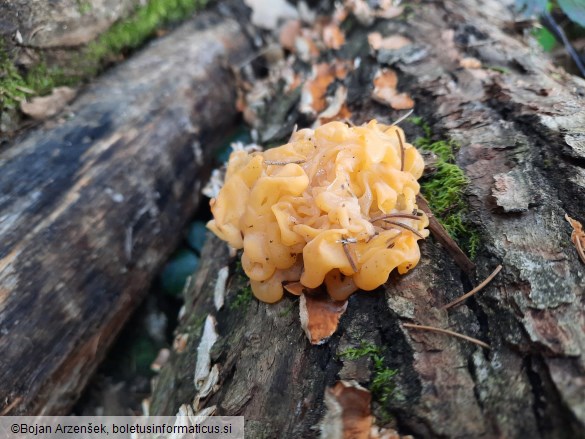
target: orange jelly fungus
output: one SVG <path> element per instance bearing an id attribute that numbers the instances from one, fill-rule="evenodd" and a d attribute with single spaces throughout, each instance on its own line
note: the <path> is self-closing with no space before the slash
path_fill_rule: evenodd
<path id="1" fill-rule="evenodd" d="M 207 227 L 237 250 L 243 248 L 242 265 L 251 282 L 253 292 L 259 300 L 270 303 L 278 301 L 283 295 L 283 281 L 298 281 L 309 289 L 325 284 L 331 297 L 336 300 L 345 300 L 358 289 L 372 290 L 383 284 L 396 267 L 401 275 L 413 268 L 421 258 L 417 240 L 428 236 L 428 218 L 417 209 L 416 198 L 420 188 L 417 180 L 422 174 L 425 165 L 419 151 L 404 140 L 404 133 L 399 127 L 379 124 L 374 120 L 365 125 L 351 127 L 341 122 L 330 122 L 313 130 L 304 129 L 294 133 L 288 144 L 261 152 L 234 151 L 230 156 L 224 185 L 216 199 L 211 200 L 213 218 Z"/>

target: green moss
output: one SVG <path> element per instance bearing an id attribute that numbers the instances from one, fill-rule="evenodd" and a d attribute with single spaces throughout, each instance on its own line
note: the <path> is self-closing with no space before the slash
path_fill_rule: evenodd
<path id="1" fill-rule="evenodd" d="M 229 306 L 230 310 L 234 310 L 242 308 L 246 308 L 251 303 L 253 298 L 253 294 L 250 286 L 248 285 L 239 290 L 236 296 Z"/>
<path id="2" fill-rule="evenodd" d="M 279 313 L 278 316 L 282 318 L 285 317 L 289 316 L 296 308 L 296 302 L 293 302 L 284 310 Z"/>
<path id="3" fill-rule="evenodd" d="M 141 7 L 129 18 L 114 25 L 94 42 L 89 44 L 85 55 L 86 61 L 93 61 L 98 64 L 121 53 L 137 48 L 153 35 L 160 26 L 181 20 L 197 9 L 202 8 L 208 0 L 151 0 L 146 5 Z M 91 63 L 88 63 L 86 68 L 92 68 Z"/>
<path id="4" fill-rule="evenodd" d="M 368 357 L 372 360 L 373 366 L 373 373 L 369 388 L 372 394 L 373 400 L 380 406 L 376 413 L 382 424 L 386 424 L 391 418 L 391 416 L 387 409 L 387 403 L 395 396 L 396 392 L 395 377 L 398 371 L 394 369 L 389 368 L 384 365 L 384 358 L 380 347 L 368 342 L 362 341 L 359 347 L 349 348 L 339 354 L 339 358 L 344 358 L 350 360 L 355 360 L 361 358 Z"/>
<path id="5" fill-rule="evenodd" d="M 352 360 L 362 358 L 370 355 L 379 354 L 380 349 L 372 343 L 362 341 L 359 347 L 349 348 L 340 353 L 338 357 Z"/>
<path id="6" fill-rule="evenodd" d="M 92 10 L 92 6 L 91 2 L 82 0 L 76 0 L 78 12 L 82 15 L 84 15 L 88 13 Z"/>
<path id="7" fill-rule="evenodd" d="M 126 53 L 139 47 L 148 39 L 153 36 L 159 27 L 184 19 L 194 11 L 204 6 L 208 0 L 151 0 L 145 5 L 140 7 L 128 18 L 115 24 L 95 41 L 91 43 L 73 59 L 69 61 L 67 71 L 59 67 L 49 67 L 42 61 L 37 65 L 33 67 L 25 74 L 20 72 L 13 64 L 4 49 L 0 46 L 0 112 L 16 110 L 20 101 L 33 96 L 48 94 L 54 87 L 67 85 L 72 86 L 77 84 L 83 80 L 95 76 L 107 64 L 118 59 L 120 54 Z M 83 0 L 78 0 L 78 8 L 81 13 L 86 13 L 90 11 L 91 3 Z"/>
<path id="8" fill-rule="evenodd" d="M 35 94 L 35 90 L 30 89 L 18 70 L 14 66 L 3 48 L 0 47 L 0 101 L 2 104 L 0 110 L 17 108 L 19 102 L 25 99 L 27 95 Z"/>
<path id="9" fill-rule="evenodd" d="M 433 134 L 429 125 L 421 117 L 410 117 L 410 121 L 423 129 L 424 137 L 417 138 L 414 143 L 420 149 L 432 152 L 437 156 L 436 170 L 429 178 L 423 178 L 421 185 L 421 191 L 427 200 L 432 211 L 450 235 L 461 247 L 466 249 L 471 258 L 475 258 L 480 244 L 480 238 L 478 232 L 466 218 L 468 211 L 463 195 L 469 182 L 462 169 L 455 164 L 455 154 L 460 146 L 454 140 L 443 140 L 433 141 Z"/>
<path id="10" fill-rule="evenodd" d="M 23 73 L 15 67 L 3 47 L 0 46 L 0 112 L 13 110 L 17 109 L 20 102 L 35 95 L 41 95 L 48 94 L 55 87 L 65 85 L 74 85 L 79 81 L 74 78 L 66 76 L 62 69 L 55 67 L 50 69 L 43 61 L 34 66 L 27 72 Z"/>

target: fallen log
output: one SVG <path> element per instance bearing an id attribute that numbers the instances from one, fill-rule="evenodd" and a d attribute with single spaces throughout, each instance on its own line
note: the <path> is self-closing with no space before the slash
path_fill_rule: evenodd
<path id="1" fill-rule="evenodd" d="M 360 56 L 359 69 L 336 82 L 347 86 L 348 105 L 356 124 L 375 118 L 389 122 L 398 117 L 371 99 L 372 79 L 380 67 L 389 63 L 416 102 L 416 114 L 426 119 L 435 139 L 455 139 L 461 145 L 454 158 L 469 180 L 464 196 L 470 223 L 482 238 L 475 261 L 476 273 L 468 276 L 439 243 L 431 238 L 423 242 L 421 264 L 404 276 L 392 275 L 383 289 L 352 295 L 335 335 L 323 346 L 311 346 L 300 326 L 297 298 L 289 296 L 271 306 L 252 299 L 241 271 L 217 238 L 211 238 L 204 251 L 203 262 L 188 292 L 173 356 L 158 378 L 150 408 L 154 414 L 175 414 L 181 405 L 193 405 L 193 411 L 213 408 L 220 415 L 244 415 L 247 436 L 267 438 L 318 438 L 317 427 L 325 413 L 324 394 L 338 379 L 355 380 L 372 390 L 377 423 L 391 425 L 402 434 L 436 438 L 503 437 L 581 437 L 585 431 L 585 344 L 583 299 L 585 270 L 570 239 L 571 229 L 564 216 L 585 220 L 585 181 L 583 139 L 583 81 L 553 67 L 508 31 L 513 14 L 499 2 L 464 1 L 429 2 L 411 9 L 408 18 L 379 21 L 352 29 L 341 57 Z M 218 339 L 209 353 L 210 364 L 220 370 L 213 387 L 201 387 L 194 377 L 206 315 L 216 318 Z M 406 36 L 413 44 L 400 52 L 366 53 L 368 32 Z M 260 127 L 279 124 L 269 119 L 283 113 L 282 125 L 294 126 L 299 112 L 280 94 L 266 104 L 274 110 L 261 113 Z M 443 307 L 478 284 L 501 263 L 503 270 L 481 292 L 449 310 Z M 213 303 L 219 272 L 225 266 L 231 267 L 224 307 L 218 310 Z M 427 332 L 402 323 L 431 326 L 471 336 L 489 345 L 488 349 L 445 334 Z M 409 140 L 418 128 L 404 121 Z M 369 350 L 383 360 L 375 362 Z"/>
<path id="2" fill-rule="evenodd" d="M 229 65 L 241 63 L 252 55 L 253 47 L 242 25 L 227 14 L 207 11 L 154 43 L 89 86 L 62 117 L 31 133 L 0 156 L 0 374 L 0 415 L 67 413 L 125 321 L 147 291 L 152 279 L 181 237 L 180 231 L 198 206 L 200 190 L 218 142 L 236 121 L 234 80 Z"/>

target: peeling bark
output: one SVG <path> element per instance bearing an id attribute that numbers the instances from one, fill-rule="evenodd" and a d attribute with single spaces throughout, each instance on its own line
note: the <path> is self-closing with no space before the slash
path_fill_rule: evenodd
<path id="1" fill-rule="evenodd" d="M 234 104 L 236 90 L 227 63 L 239 63 L 253 54 L 253 47 L 240 24 L 213 11 L 189 22 L 97 81 L 69 108 L 69 116 L 38 129 L 0 156 L 0 363 L 0 414 L 58 414 L 67 412 L 137 303 L 144 297 L 152 279 L 180 238 L 180 230 L 196 209 L 202 184 L 209 174 L 205 164 L 211 162 L 218 139 L 234 124 L 237 116 Z"/>
<path id="2" fill-rule="evenodd" d="M 181 354 L 174 353 L 168 366 L 163 369 L 153 395 L 152 412 L 174 414 L 180 405 L 194 400 L 193 373 L 202 320 L 209 312 L 217 317 L 219 339 L 212 351 L 212 362 L 220 367 L 219 389 L 200 403 L 199 408 L 217 405 L 219 414 L 244 415 L 247 436 L 257 438 L 317 438 L 315 427 L 324 414 L 324 390 L 338 379 L 354 379 L 368 387 L 376 375 L 370 358 L 343 359 L 344 350 L 367 342 L 379 347 L 386 368 L 395 369 L 394 389 L 384 403 L 374 402 L 376 414 L 389 413 L 400 433 L 419 437 L 480 438 L 560 438 L 585 436 L 585 316 L 584 311 L 585 271 L 570 240 L 571 228 L 564 219 L 565 214 L 582 221 L 585 217 L 584 81 L 555 68 L 504 30 L 512 15 L 499 1 L 468 0 L 457 2 L 433 2 L 415 6 L 415 13 L 405 21 L 386 21 L 352 31 L 344 55 L 361 54 L 360 68 L 347 79 L 349 105 L 356 123 L 375 118 L 390 122 L 387 108 L 370 100 L 373 76 L 382 63 L 391 63 L 415 101 L 417 110 L 443 138 L 455 139 L 462 145 L 455 159 L 470 180 L 466 194 L 471 220 L 483 238 L 474 275 L 463 272 L 440 244 L 429 238 L 423 245 L 420 265 L 404 277 L 393 274 L 385 286 L 374 292 L 353 294 L 336 333 L 325 346 L 311 346 L 300 327 L 297 299 L 288 297 L 273 306 L 253 301 L 247 306 L 230 308 L 246 281 L 237 271 L 229 280 L 225 307 L 217 312 L 213 305 L 213 289 L 218 269 L 229 263 L 227 249 L 213 237 L 205 247 L 204 263 L 186 297 L 186 312 L 177 333 L 189 335 L 187 348 Z M 367 33 L 376 30 L 386 35 L 399 33 L 415 42 L 417 57 L 393 54 L 381 58 L 366 55 Z M 490 350 L 445 335 L 403 328 L 401 321 L 451 329 L 490 343 Z M 504 269 L 483 291 L 452 310 L 440 309 L 484 279 L 500 263 Z M 460 68 L 460 60 L 471 57 L 480 60 L 484 69 Z M 295 112 L 282 119 L 282 125 L 294 124 Z"/>

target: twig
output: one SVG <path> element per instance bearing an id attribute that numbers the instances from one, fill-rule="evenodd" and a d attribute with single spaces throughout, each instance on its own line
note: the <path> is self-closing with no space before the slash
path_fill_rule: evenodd
<path id="1" fill-rule="evenodd" d="M 414 109 L 412 109 L 410 110 L 402 116 L 397 119 L 396 121 L 391 124 L 391 126 L 395 126 L 399 124 L 399 123 L 403 121 L 411 115 L 414 111 Z"/>
<path id="2" fill-rule="evenodd" d="M 416 220 L 421 220 L 421 218 L 419 215 L 409 214 L 395 213 L 391 213 L 393 214 L 387 214 L 376 217 L 370 220 L 370 222 L 373 222 L 390 218 L 406 218 Z"/>
<path id="3" fill-rule="evenodd" d="M 443 305 L 443 309 L 448 309 L 464 301 L 468 298 L 475 294 L 485 287 L 502 269 L 502 265 L 498 265 L 494 271 L 482 282 L 476 287 L 472 289 L 472 290 L 453 301 L 444 306 Z"/>
<path id="4" fill-rule="evenodd" d="M 342 241 L 342 246 L 347 258 L 354 273 L 356 273 L 359 271 L 358 270 L 352 256 L 351 255 L 349 250 L 348 245 L 346 241 Z"/>
<path id="5" fill-rule="evenodd" d="M 306 160 L 283 161 L 277 161 L 265 160 L 264 163 L 268 165 L 281 165 L 283 166 L 289 164 L 300 164 L 305 163 Z"/>
<path id="6" fill-rule="evenodd" d="M 15 407 L 21 402 L 23 398 L 21 397 L 16 397 L 11 403 L 4 407 L 4 408 L 1 413 L 0 411 L 0 416 L 4 416 L 6 415 Z"/>
<path id="7" fill-rule="evenodd" d="M 585 77 L 585 67 L 582 60 L 570 42 L 561 26 L 558 25 L 551 14 L 545 10 L 542 15 L 542 16 L 548 25 L 551 29 L 561 41 L 565 47 L 566 50 L 575 63 L 582 77 Z"/>
<path id="8" fill-rule="evenodd" d="M 449 330 L 430 326 L 411 324 L 407 323 L 403 323 L 403 327 L 409 328 L 430 331 L 441 333 L 457 337 L 463 339 L 487 349 L 491 349 L 489 345 L 486 343 L 477 339 Z"/>
<path id="9" fill-rule="evenodd" d="M 401 166 L 400 170 L 403 171 L 404 171 L 405 152 L 404 147 L 401 136 L 400 135 L 398 131 L 395 131 L 399 141 L 401 154 Z"/>
<path id="10" fill-rule="evenodd" d="M 421 239 L 425 239 L 425 237 L 416 230 L 413 228 L 405 224 L 385 219 L 384 222 L 390 224 L 403 228 L 411 232 L 421 238 Z"/>
<path id="11" fill-rule="evenodd" d="M 475 264 L 471 261 L 463 251 L 434 216 L 431 211 L 427 201 L 422 195 L 417 195 L 417 203 L 420 209 L 421 210 L 426 213 L 429 219 L 429 229 L 437 241 L 443 245 L 460 268 L 468 275 L 472 273 L 475 268 Z"/>

